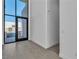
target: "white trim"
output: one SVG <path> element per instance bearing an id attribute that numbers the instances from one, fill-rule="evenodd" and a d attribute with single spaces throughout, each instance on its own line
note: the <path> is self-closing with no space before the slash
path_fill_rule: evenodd
<path id="1" fill-rule="evenodd" d="M 28 21 L 29 22 L 28 25 L 29 25 L 28 28 L 28 40 L 32 39 L 30 37 L 31 30 L 30 27 L 30 20 L 31 22 L 30 15 L 30 0 L 29 0 L 28 4 L 29 2 L 28 8 L 29 12 L 27 13 L 29 14 Z"/>

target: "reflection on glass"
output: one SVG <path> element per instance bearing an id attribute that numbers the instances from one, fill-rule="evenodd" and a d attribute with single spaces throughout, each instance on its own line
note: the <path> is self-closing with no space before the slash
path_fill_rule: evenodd
<path id="1" fill-rule="evenodd" d="M 27 33 L 26 35 L 27 31 L 27 27 L 26 29 L 27 26 L 26 19 L 24 19 L 18 18 L 18 39 L 25 38 L 27 38 Z"/>
<path id="2" fill-rule="evenodd" d="M 27 3 L 24 2 L 20 0 L 17 0 L 17 16 L 20 16 L 27 17 Z"/>
<path id="3" fill-rule="evenodd" d="M 15 40 L 15 17 L 9 16 L 5 16 L 5 43 L 14 42 Z"/>
<path id="4" fill-rule="evenodd" d="M 15 15 L 15 0 L 5 0 L 5 14 Z"/>
<path id="5" fill-rule="evenodd" d="M 27 13 L 28 15 L 27 11 L 28 9 L 27 0 L 21 1 L 23 0 L 5 0 L 5 43 L 14 42 L 15 40 L 15 35 L 17 31 L 15 30 L 16 24 L 15 26 L 16 21 L 15 21 L 17 17 L 18 16 L 23 17 L 27 17 Z M 26 19 L 18 18 L 18 38 L 27 38 L 27 27 L 26 29 L 27 24 Z M 24 1 L 25 1 L 25 2 L 24 3 Z M 15 14 L 15 12 L 16 12 L 16 13 Z M 8 15 L 9 15 L 9 16 L 8 17 Z"/>

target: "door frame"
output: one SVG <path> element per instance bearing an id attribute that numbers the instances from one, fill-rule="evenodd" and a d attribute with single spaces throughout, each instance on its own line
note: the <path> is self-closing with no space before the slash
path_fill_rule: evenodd
<path id="1" fill-rule="evenodd" d="M 28 18 L 24 17 L 17 16 L 16 19 L 16 41 L 15 39 L 16 42 L 21 41 L 28 40 Z M 26 30 L 27 38 L 20 38 L 22 39 L 18 40 L 18 18 L 25 19 L 26 20 L 27 28 L 26 26 L 27 32 Z"/>
<path id="2" fill-rule="evenodd" d="M 15 17 L 15 41 L 6 43 L 5 40 L 5 15 L 4 17 L 4 44 L 7 44 L 16 42 L 21 41 L 28 40 L 28 18 L 24 17 L 18 16 Z M 26 30 L 27 28 L 27 32 L 26 35 L 27 33 L 27 38 L 23 38 L 19 40 L 18 39 L 18 18 L 25 19 L 26 19 L 26 23 L 27 25 Z M 11 15 L 10 14 L 10 16 L 11 16 Z"/>

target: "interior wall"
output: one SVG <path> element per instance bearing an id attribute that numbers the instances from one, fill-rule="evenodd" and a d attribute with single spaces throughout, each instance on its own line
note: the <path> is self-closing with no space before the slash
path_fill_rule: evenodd
<path id="1" fill-rule="evenodd" d="M 50 47 L 55 45 L 59 43 L 59 0 L 47 0 L 47 46 Z"/>
<path id="2" fill-rule="evenodd" d="M 60 57 L 62 57 L 64 59 L 77 59 L 77 1 L 75 0 L 60 0 Z"/>
<path id="3" fill-rule="evenodd" d="M 30 36 L 31 34 L 30 38 L 32 39 L 29 39 L 41 46 L 45 48 L 46 48 L 46 39 L 45 41 L 46 37 L 46 0 L 31 0 L 30 3 L 30 34 L 31 32 Z"/>
<path id="4" fill-rule="evenodd" d="M 59 3 L 58 5 L 59 1 L 57 0 L 31 0 L 30 3 L 30 31 L 31 35 L 30 33 L 31 37 L 30 35 L 31 40 L 39 45 L 40 45 L 45 48 L 48 48 L 56 44 L 58 44 L 59 39 L 58 41 L 59 37 L 59 10 L 58 12 L 59 8 Z"/>

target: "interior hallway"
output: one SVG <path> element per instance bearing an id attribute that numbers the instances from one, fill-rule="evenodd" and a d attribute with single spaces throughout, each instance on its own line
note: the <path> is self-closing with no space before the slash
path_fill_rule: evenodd
<path id="1" fill-rule="evenodd" d="M 58 55 L 58 48 L 56 47 L 52 47 L 48 49 L 45 49 L 30 41 L 20 41 L 22 42 L 18 42 L 9 44 L 5 44 L 3 47 L 3 59 L 60 59 Z"/>

